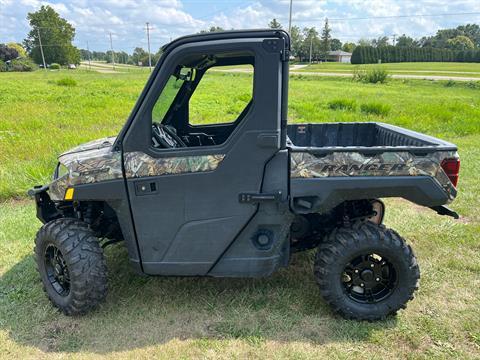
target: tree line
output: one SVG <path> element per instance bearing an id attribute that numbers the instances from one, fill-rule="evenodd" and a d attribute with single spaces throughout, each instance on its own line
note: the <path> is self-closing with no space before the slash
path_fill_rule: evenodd
<path id="1" fill-rule="evenodd" d="M 352 64 L 386 63 L 411 62 L 480 62 L 480 49 L 464 50 L 457 50 L 445 48 L 438 48 L 428 47 L 418 48 L 386 45 L 381 47 L 365 46 L 357 46 L 354 50 L 351 59 Z"/>
<path id="2" fill-rule="evenodd" d="M 110 50 L 105 52 L 99 51 L 91 51 L 84 49 L 80 49 L 80 57 L 82 61 L 86 61 L 90 60 L 95 61 L 104 61 L 108 63 L 112 63 L 114 61 L 119 64 L 127 64 L 141 66 L 149 66 L 149 55 L 147 51 L 140 47 L 136 47 L 131 55 L 124 51 L 113 52 Z M 151 60 L 152 66 L 156 64 L 162 53 L 160 48 L 156 53 L 151 55 Z"/>
<path id="3" fill-rule="evenodd" d="M 306 27 L 302 29 L 293 25 L 290 32 L 292 49 L 291 55 L 301 62 L 314 61 L 329 61 L 329 51 L 341 50 L 352 53 L 352 63 L 390 62 L 417 61 L 446 61 L 479 62 L 480 40 L 480 27 L 476 24 L 462 25 L 452 29 L 438 30 L 435 35 L 415 39 L 404 34 L 397 38 L 391 38 L 384 36 L 373 39 L 360 39 L 359 41 L 342 43 L 339 39 L 332 37 L 332 31 L 327 18 L 319 31 L 316 27 Z M 22 44 L 9 44 L 0 46 L 0 70 L 4 68 L 6 64 L 18 64 L 23 57 L 25 63 L 31 59 L 38 64 L 42 64 L 44 58 L 46 64 L 57 63 L 62 65 L 73 64 L 79 64 L 81 60 L 91 60 L 148 66 L 149 60 L 149 53 L 141 47 L 136 47 L 130 55 L 124 51 L 91 51 L 83 49 L 79 49 L 72 44 L 75 36 L 75 28 L 65 19 L 61 18 L 59 14 L 49 5 L 42 5 L 40 9 L 27 15 L 31 28 Z M 272 29 L 283 29 L 278 19 L 272 19 L 268 25 Z M 225 31 L 221 27 L 213 26 L 201 31 L 199 33 Z M 161 56 L 161 48 L 151 56 L 153 66 Z M 43 56 L 40 46 L 42 42 Z"/>
<path id="4" fill-rule="evenodd" d="M 456 28 L 439 30 L 432 36 L 415 39 L 404 34 L 395 39 L 384 36 L 372 39 L 363 38 L 356 42 L 344 42 L 331 36 L 332 31 L 327 18 L 320 32 L 316 27 L 306 27 L 302 29 L 297 26 L 292 26 L 290 34 L 291 40 L 291 55 L 301 62 L 318 61 L 326 61 L 330 59 L 328 52 L 339 50 L 352 53 L 352 63 L 357 64 L 383 62 L 430 61 L 443 62 L 441 61 L 478 62 L 480 46 L 480 27 L 476 24 L 461 25 Z M 138 46 L 131 55 L 123 51 L 115 53 L 115 61 L 118 63 L 148 66 L 148 52 Z M 93 60 L 111 62 L 112 57 L 111 51 L 104 52 L 90 51 L 80 49 L 81 60 Z M 275 18 L 269 22 L 268 26 L 273 29 L 283 29 L 282 24 Z M 201 30 L 200 33 L 217 32 L 225 31 L 223 27 L 213 26 L 207 29 Z M 152 54 L 152 65 L 156 63 L 161 54 L 160 49 L 156 54 Z"/>

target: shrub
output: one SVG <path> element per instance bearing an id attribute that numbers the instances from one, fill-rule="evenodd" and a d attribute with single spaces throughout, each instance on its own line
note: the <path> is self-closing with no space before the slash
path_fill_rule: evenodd
<path id="1" fill-rule="evenodd" d="M 375 66 L 377 67 L 370 68 L 366 70 L 359 67 L 355 67 L 353 74 L 353 80 L 360 82 L 377 84 L 375 83 L 385 83 L 389 76 L 388 72 L 385 68 L 380 66 Z"/>
<path id="2" fill-rule="evenodd" d="M 443 86 L 448 87 L 452 87 L 456 85 L 456 82 L 452 80 L 449 80 L 443 84 L 445 85 Z"/>
<path id="3" fill-rule="evenodd" d="M 366 74 L 366 78 L 365 81 L 369 83 L 385 83 L 387 80 L 389 76 L 388 71 L 383 67 L 373 67 L 375 68 L 368 69 Z"/>
<path id="4" fill-rule="evenodd" d="M 60 64 L 56 63 L 52 63 L 49 68 L 53 70 L 59 70 L 61 68 Z"/>
<path id="5" fill-rule="evenodd" d="M 75 79 L 68 77 L 67 77 L 56 81 L 56 84 L 60 86 L 65 86 L 72 87 L 77 85 L 77 83 Z"/>
<path id="6" fill-rule="evenodd" d="M 16 59 L 19 55 L 18 51 L 15 48 L 11 47 L 10 47 L 4 44 L 0 44 L 0 60 L 5 61 L 3 62 L 11 60 Z"/>
<path id="7" fill-rule="evenodd" d="M 357 105 L 355 100 L 353 99 L 336 99 L 334 100 L 333 100 L 328 103 L 328 107 L 333 110 L 346 110 L 353 111 L 355 110 Z"/>
<path id="8" fill-rule="evenodd" d="M 36 67 L 35 63 L 29 58 L 21 58 L 23 59 L 12 60 L 11 63 L 9 70 L 10 71 L 24 72 L 28 72 L 32 71 L 37 68 Z"/>
<path id="9" fill-rule="evenodd" d="M 4 72 L 7 71 L 6 65 L 1 59 L 0 61 L 0 72 Z"/>
<path id="10" fill-rule="evenodd" d="M 480 84 L 476 81 L 470 81 L 465 84 L 465 85 L 467 88 L 474 89 L 480 89 Z"/>
<path id="11" fill-rule="evenodd" d="M 364 113 L 369 114 L 381 116 L 387 116 L 390 111 L 390 106 L 386 104 L 371 102 L 373 103 L 367 103 L 363 104 L 360 106 L 360 110 Z"/>
<path id="12" fill-rule="evenodd" d="M 364 81 L 366 73 L 365 69 L 363 69 L 358 66 L 356 66 L 353 71 L 353 81 L 362 82 Z"/>

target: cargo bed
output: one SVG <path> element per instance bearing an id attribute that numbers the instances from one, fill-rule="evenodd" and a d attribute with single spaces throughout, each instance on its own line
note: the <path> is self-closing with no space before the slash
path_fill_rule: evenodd
<path id="1" fill-rule="evenodd" d="M 446 204 L 456 197 L 455 178 L 458 174 L 447 174 L 444 167 L 445 161 L 458 161 L 457 147 L 450 143 L 419 133 L 383 123 L 325 123 L 321 124 L 290 124 L 287 129 L 290 158 L 290 189 L 293 208 L 298 212 L 325 211 L 349 199 L 363 199 L 383 197 L 402 197 L 418 204 L 431 207 Z"/>
<path id="2" fill-rule="evenodd" d="M 380 123 L 365 122 L 361 123 L 330 123 L 308 124 L 292 124 L 287 126 L 287 133 L 291 143 L 291 147 L 293 151 L 306 151 L 300 148 L 308 148 L 309 152 L 353 151 L 370 152 L 397 151 L 424 152 L 447 151 L 456 151 L 457 149 L 455 145 L 436 138 L 388 124 Z"/>

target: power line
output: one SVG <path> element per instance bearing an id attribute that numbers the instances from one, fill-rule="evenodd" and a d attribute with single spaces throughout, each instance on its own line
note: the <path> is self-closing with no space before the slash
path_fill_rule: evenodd
<path id="1" fill-rule="evenodd" d="M 146 22 L 147 41 L 148 45 L 148 57 L 150 73 L 152 70 L 151 56 L 150 43 L 150 31 L 149 22 Z"/>
<path id="2" fill-rule="evenodd" d="M 91 54 L 89 48 L 89 43 L 87 40 L 87 50 L 88 58 L 89 70 L 91 70 Z"/>
<path id="3" fill-rule="evenodd" d="M 289 23 L 288 32 L 290 35 L 291 31 L 292 17 L 292 12 L 293 0 L 290 0 L 289 15 Z"/>
<path id="4" fill-rule="evenodd" d="M 112 33 L 110 32 L 109 31 L 110 43 L 112 55 L 112 58 L 113 70 L 115 70 L 115 57 L 113 49 L 112 37 Z"/>
<path id="5" fill-rule="evenodd" d="M 359 20 L 382 19 L 404 18 L 423 17 L 437 17 L 452 16 L 475 15 L 480 15 L 480 12 L 465 12 L 463 13 L 454 13 L 432 14 L 416 14 L 402 15 L 380 16 L 363 17 L 349 18 L 334 18 L 328 20 L 330 21 L 352 21 Z M 320 20 L 324 19 L 309 19 L 304 21 Z"/>
<path id="6" fill-rule="evenodd" d="M 39 40 L 39 44 L 42 58 L 43 64 L 45 70 L 47 69 L 46 66 L 44 54 L 42 45 L 41 41 L 40 30 L 41 29 L 37 28 L 37 32 Z"/>

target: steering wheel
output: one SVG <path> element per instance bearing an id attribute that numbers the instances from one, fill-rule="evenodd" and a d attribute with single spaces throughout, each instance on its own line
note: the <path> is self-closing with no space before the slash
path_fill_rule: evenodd
<path id="1" fill-rule="evenodd" d="M 167 125 L 152 123 L 152 133 L 153 135 L 152 140 L 155 147 L 169 148 L 173 148 L 186 147 L 186 145 L 176 133 L 175 129 Z"/>

